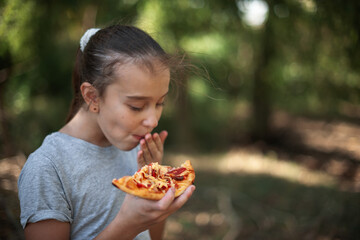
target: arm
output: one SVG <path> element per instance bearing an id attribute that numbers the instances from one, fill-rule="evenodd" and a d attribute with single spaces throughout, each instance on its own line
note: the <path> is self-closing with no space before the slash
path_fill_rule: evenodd
<path id="1" fill-rule="evenodd" d="M 165 229 L 166 220 L 164 221 L 154 225 L 153 226 L 149 228 L 150 235 L 152 240 L 162 240 L 163 238 L 164 229 Z"/>
<path id="2" fill-rule="evenodd" d="M 175 199 L 175 193 L 174 189 L 168 191 L 164 197 L 161 200 L 157 201 L 148 200 L 140 198 L 127 194 L 119 212 L 115 219 L 94 239 L 100 239 L 104 240 L 111 239 L 119 239 L 120 235 L 122 240 L 128 240 L 132 239 L 141 232 L 149 228 L 152 233 L 151 237 L 155 240 L 158 240 L 152 237 L 161 236 L 163 231 L 155 231 L 164 223 L 166 218 L 184 205 L 191 196 L 196 187 L 192 185 L 186 189 L 186 190 L 182 195 Z"/>
<path id="3" fill-rule="evenodd" d="M 24 230 L 26 240 L 45 240 L 49 239 L 58 240 L 66 240 L 70 239 L 70 223 L 66 222 L 61 222 L 57 220 L 53 220 L 52 219 L 48 220 L 40 221 L 39 222 L 27 224 Z"/>
<path id="4" fill-rule="evenodd" d="M 175 199 L 174 198 L 174 190 L 169 190 L 165 196 L 160 201 L 154 201 L 142 199 L 131 195 L 127 195 L 119 212 L 115 218 L 95 239 L 110 240 L 118 240 L 120 235 L 122 240 L 132 240 L 141 232 L 149 229 L 152 240 L 161 240 L 166 218 L 184 205 L 191 196 L 196 186 L 190 186 L 182 195 Z M 45 220 L 34 223 L 29 223 L 25 228 L 25 236 L 27 240 L 45 240 L 49 239 L 56 240 L 70 240 L 70 223 L 66 222 L 61 222 L 57 220 Z"/>

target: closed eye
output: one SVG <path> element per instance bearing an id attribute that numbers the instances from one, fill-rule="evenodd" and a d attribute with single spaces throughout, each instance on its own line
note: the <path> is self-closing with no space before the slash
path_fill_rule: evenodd
<path id="1" fill-rule="evenodd" d="M 156 106 L 161 107 L 163 107 L 165 104 L 165 102 L 160 102 L 162 103 L 157 103 Z"/>
<path id="2" fill-rule="evenodd" d="M 139 112 L 143 110 L 143 107 L 137 107 L 130 105 L 127 106 L 133 111 L 135 111 Z"/>

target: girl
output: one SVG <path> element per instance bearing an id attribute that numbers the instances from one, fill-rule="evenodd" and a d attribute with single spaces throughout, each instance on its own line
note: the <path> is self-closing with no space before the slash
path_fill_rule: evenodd
<path id="1" fill-rule="evenodd" d="M 73 82 L 75 94 L 67 124 L 57 132 L 48 135 L 41 146 L 30 155 L 22 171 L 18 181 L 21 212 L 21 223 L 25 230 L 26 239 L 151 239 L 161 239 L 166 218 L 180 208 L 191 196 L 195 188 L 191 186 L 178 198 L 174 199 L 174 189 L 169 190 L 160 201 L 150 201 L 126 194 L 111 185 L 112 179 L 132 174 L 145 164 L 156 161 L 161 162 L 163 155 L 163 144 L 167 136 L 167 132 L 151 133 L 158 124 L 169 87 L 171 64 L 170 58 L 152 38 L 140 29 L 130 26 L 115 25 L 100 30 L 96 29 L 89 29 L 81 40 L 73 74 Z"/>

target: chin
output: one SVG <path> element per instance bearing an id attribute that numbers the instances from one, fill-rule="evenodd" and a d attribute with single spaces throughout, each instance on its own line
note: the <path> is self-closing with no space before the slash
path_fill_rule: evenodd
<path id="1" fill-rule="evenodd" d="M 135 148 L 139 143 L 130 143 L 128 144 L 119 144 L 121 145 L 114 144 L 114 146 L 123 151 L 129 151 Z"/>

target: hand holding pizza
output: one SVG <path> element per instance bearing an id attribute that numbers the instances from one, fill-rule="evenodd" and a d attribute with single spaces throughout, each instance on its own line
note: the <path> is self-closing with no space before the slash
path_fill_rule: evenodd
<path id="1" fill-rule="evenodd" d="M 120 210 L 114 220 L 108 226 L 96 239 L 101 239 L 106 238 L 103 236 L 111 236 L 115 239 L 133 239 L 141 232 L 156 224 L 163 222 L 166 218 L 179 209 L 187 202 L 195 190 L 195 185 L 190 185 L 181 196 L 175 198 L 175 189 L 169 190 L 161 200 L 155 201 L 145 199 L 129 194 L 127 194 L 123 202 Z"/>
<path id="2" fill-rule="evenodd" d="M 147 229 L 153 225 L 161 222 L 165 220 L 166 218 L 179 209 L 187 202 L 195 190 L 195 185 L 190 185 L 181 196 L 175 198 L 175 190 L 169 190 L 166 194 L 162 199 L 158 201 L 154 201 L 141 198 L 134 196 L 128 193 L 125 198 L 121 208 L 116 218 L 117 224 L 114 226 L 118 229 L 121 228 L 126 229 L 127 234 L 131 234 L 130 232 L 134 231 L 132 238 L 136 236 L 136 234 Z M 122 235 L 124 238 L 126 237 Z"/>
<path id="3" fill-rule="evenodd" d="M 176 211 L 185 204 L 192 194 L 195 189 L 193 183 L 195 179 L 195 172 L 191 164 L 190 160 L 186 160 L 180 167 L 175 167 L 160 165 L 156 162 L 154 162 L 144 166 L 131 176 L 124 176 L 118 179 L 113 179 L 112 184 L 116 187 L 127 193 L 117 218 L 117 225 L 122 227 L 128 234 L 130 229 L 137 233 L 149 228 L 151 225 L 159 223 L 163 221 L 170 215 Z M 129 240 L 135 236 L 130 235 Z M 125 236 L 121 236 L 126 240 Z"/>
<path id="4" fill-rule="evenodd" d="M 138 161 L 138 168 L 140 168 L 144 166 L 153 162 L 157 162 L 161 164 L 163 156 L 164 151 L 164 147 L 163 147 L 165 140 L 166 139 L 168 135 L 167 131 L 163 131 L 159 133 L 161 134 L 155 133 L 153 134 L 149 133 L 145 135 L 145 138 L 140 140 L 140 146 L 141 150 L 138 153 L 137 159 Z"/>

